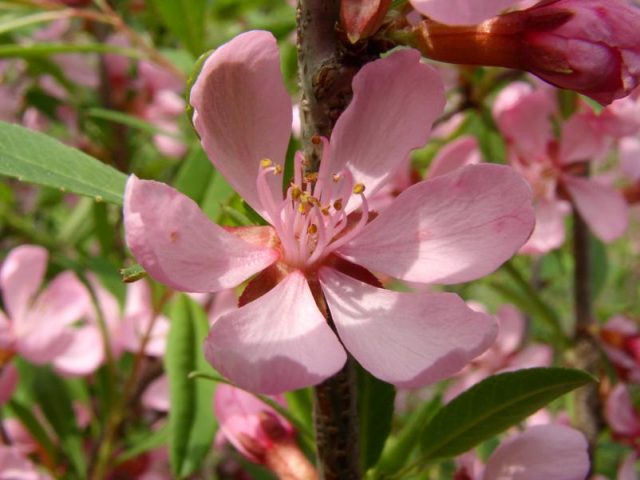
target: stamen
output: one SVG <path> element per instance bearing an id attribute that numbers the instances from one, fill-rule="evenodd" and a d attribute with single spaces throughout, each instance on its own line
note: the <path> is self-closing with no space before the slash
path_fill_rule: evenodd
<path id="1" fill-rule="evenodd" d="M 307 228 L 307 232 L 312 235 L 317 233 L 318 229 L 316 225 L 316 224 L 311 223 Z"/>
<path id="2" fill-rule="evenodd" d="M 342 199 L 338 198 L 340 199 L 335 200 L 333 204 L 334 209 L 337 211 L 338 211 L 342 210 L 343 206 L 343 202 Z"/>
<path id="3" fill-rule="evenodd" d="M 273 165 L 273 163 L 271 159 L 267 158 L 263 158 L 260 162 L 260 166 L 264 169 L 265 169 Z"/>
<path id="4" fill-rule="evenodd" d="M 355 226 L 343 236 L 331 243 L 325 250 L 325 254 L 331 253 L 338 248 L 352 240 L 356 236 L 357 236 L 367 223 L 369 214 L 368 204 L 365 197 L 362 192 L 364 191 L 364 185 L 360 184 L 356 185 L 362 185 L 361 193 L 359 193 L 362 203 L 362 212 L 358 224 Z M 355 192 L 355 185 L 354 190 Z"/>
<path id="5" fill-rule="evenodd" d="M 353 193 L 358 195 L 363 193 L 365 191 L 365 187 L 364 184 L 360 183 L 358 183 L 353 186 Z"/>

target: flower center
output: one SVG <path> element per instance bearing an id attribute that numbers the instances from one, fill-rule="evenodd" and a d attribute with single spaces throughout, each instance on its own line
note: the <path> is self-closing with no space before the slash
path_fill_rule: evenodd
<path id="1" fill-rule="evenodd" d="M 295 157 L 294 168 L 294 177 L 282 200 L 275 200 L 267 181 L 267 175 L 278 175 L 282 173 L 282 167 L 267 159 L 261 161 L 257 181 L 257 191 L 263 207 L 267 210 L 282 246 L 284 262 L 295 268 L 307 269 L 326 258 L 329 254 L 355 237 L 366 224 L 369 216 L 368 204 L 364 195 L 365 187 L 362 183 L 355 183 L 352 174 L 346 169 L 331 174 L 322 166 L 329 165 L 329 143 L 323 138 L 324 147 L 320 172 L 305 174 L 304 169 L 306 162 L 302 154 L 298 152 Z M 360 196 L 362 208 L 360 217 L 355 224 L 344 210 L 353 195 Z"/>

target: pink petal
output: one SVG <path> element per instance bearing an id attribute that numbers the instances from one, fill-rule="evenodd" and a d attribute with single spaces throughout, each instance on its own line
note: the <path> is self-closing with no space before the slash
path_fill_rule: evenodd
<path id="1" fill-rule="evenodd" d="M 620 167 L 623 174 L 628 180 L 635 181 L 640 181 L 640 139 L 633 137 L 629 137 L 621 140 L 619 145 Z"/>
<path id="2" fill-rule="evenodd" d="M 0 445 L 0 478 L 8 480 L 47 480 L 51 478 L 50 476 L 40 473 L 32 462 L 15 447 L 11 446 Z"/>
<path id="3" fill-rule="evenodd" d="M 519 174 L 510 167 L 484 164 L 467 166 L 445 175 L 416 184 L 399 195 L 393 204 L 367 225 L 355 239 L 338 249 L 338 253 L 357 264 L 402 280 L 426 283 L 455 283 L 469 281 L 491 273 L 516 252 L 530 235 L 534 221 L 530 189 Z"/>
<path id="4" fill-rule="evenodd" d="M 493 317 L 471 310 L 457 295 L 448 293 L 403 293 L 380 289 L 358 281 L 335 270 L 324 267 L 320 271 L 321 285 L 340 338 L 347 349 L 364 368 L 380 379 L 403 388 L 417 388 L 451 376 L 484 351 L 494 342 L 497 332 L 497 326 Z"/>
<path id="5" fill-rule="evenodd" d="M 90 301 L 86 289 L 72 272 L 63 272 L 53 279 L 49 286 L 38 297 L 35 303 L 24 318 L 14 324 L 18 352 L 29 361 L 38 364 L 48 363 L 67 349 L 72 342 L 73 336 L 69 325 L 86 315 L 90 306 Z"/>
<path id="6" fill-rule="evenodd" d="M 163 375 L 151 383 L 142 396 L 142 403 L 145 408 L 162 412 L 168 412 L 170 408 L 169 386 L 167 375 Z"/>
<path id="7" fill-rule="evenodd" d="M 271 248 L 251 245 L 212 223 L 192 200 L 169 186 L 158 182 L 141 180 L 132 175 L 127 182 L 124 204 L 124 219 L 127 243 L 136 258 L 153 278 L 177 290 L 197 292 L 211 292 L 236 286 L 252 275 L 264 269 L 278 258 L 278 252 Z"/>
<path id="8" fill-rule="evenodd" d="M 481 162 L 481 155 L 477 141 L 473 136 L 465 135 L 444 146 L 438 153 L 429 167 L 427 174 L 428 178 L 434 178 L 438 176 L 446 174 L 456 169 L 466 165 L 477 164 Z"/>
<path id="9" fill-rule="evenodd" d="M 628 208 L 623 196 L 612 188 L 601 185 L 594 181 L 573 176 L 565 175 L 563 181 L 572 198 L 574 204 L 578 211 L 595 235 L 605 242 L 610 242 L 618 238 L 626 231 L 628 223 Z"/>
<path id="10" fill-rule="evenodd" d="M 15 390 L 18 383 L 18 372 L 16 368 L 11 362 L 0 367 L 0 407 L 9 400 Z"/>
<path id="11" fill-rule="evenodd" d="M 321 170 L 331 174 L 338 173 L 345 166 L 350 170 L 356 182 L 365 184 L 367 195 L 372 195 L 403 166 L 411 151 L 425 144 L 434 121 L 443 111 L 445 100 L 442 82 L 436 71 L 431 67 L 420 63 L 420 53 L 415 50 L 401 50 L 384 58 L 365 65 L 353 80 L 353 99 L 336 124 L 330 142 L 333 153 L 331 163 Z M 351 202 L 352 209 L 357 202 Z"/>
<path id="12" fill-rule="evenodd" d="M 479 23 L 502 12 L 502 11 L 516 3 L 519 0 L 410 0 L 411 5 L 422 14 L 429 17 L 437 22 L 454 25 L 471 25 Z"/>
<path id="13" fill-rule="evenodd" d="M 560 425 L 542 425 L 531 427 L 519 434 L 512 437 L 501 443 L 488 460 L 484 476 L 486 480 L 500 479 L 505 480 L 585 480 L 589 470 L 589 459 L 587 453 L 587 443 L 582 433 L 568 427 Z"/>
<path id="14" fill-rule="evenodd" d="M 534 89 L 530 84 L 523 82 L 513 82 L 499 92 L 493 107 L 493 115 L 500 130 L 511 145 L 523 156 L 530 158 L 545 154 L 549 142 L 552 138 L 552 131 L 551 116 L 557 108 L 545 89 Z"/>
<path id="15" fill-rule="evenodd" d="M 299 271 L 293 271 L 274 288 L 256 300 L 215 320 L 205 343 L 205 356 L 216 369 L 240 387 L 255 392 L 273 394 L 317 384 L 339 370 L 346 362 L 346 353 L 317 307 L 305 278 Z"/>
<path id="16" fill-rule="evenodd" d="M 614 432 L 621 435 L 636 436 L 640 434 L 640 419 L 633 405 L 631 397 L 625 385 L 623 384 L 617 384 L 609 395 L 605 404 L 605 417 L 607 422 Z"/>
<path id="17" fill-rule="evenodd" d="M 293 430 L 289 423 L 278 414 L 274 409 L 251 394 L 233 386 L 224 384 L 220 384 L 215 391 L 213 408 L 221 430 L 227 439 L 245 456 L 255 462 L 259 461 L 251 452 L 247 450 L 239 438 L 244 435 L 255 441 L 261 446 L 268 448 L 270 440 L 264 436 L 260 422 L 260 412 L 268 412 L 280 420 L 280 424 L 292 434 Z M 283 397 L 274 397 L 281 405 L 286 406 Z"/>
<path id="18" fill-rule="evenodd" d="M 625 458 L 625 459 L 618 469 L 618 475 L 617 480 L 637 480 L 638 477 L 636 472 L 635 465 L 638 457 L 636 452 L 630 452 Z"/>
<path id="19" fill-rule="evenodd" d="M 558 156 L 559 161 L 565 165 L 570 163 L 590 160 L 600 157 L 607 149 L 609 145 L 606 141 L 605 133 L 597 122 L 597 119 L 591 111 L 574 115 L 563 123 L 561 136 L 560 149 Z"/>
<path id="20" fill-rule="evenodd" d="M 553 349 L 547 345 L 538 344 L 534 345 L 529 345 L 515 355 L 509 363 L 508 367 L 501 371 L 508 371 L 538 367 L 547 367 L 551 366 L 553 359 Z"/>
<path id="21" fill-rule="evenodd" d="M 60 354 L 56 356 L 53 360 L 54 369 L 61 375 L 67 377 L 76 377 L 85 376 L 90 374 L 97 370 L 104 360 L 104 350 L 102 337 L 97 326 L 89 325 L 75 329 L 70 329 L 72 334 L 72 340 L 69 346 Z"/>
<path id="22" fill-rule="evenodd" d="M 263 31 L 251 31 L 240 35 L 220 47 L 206 60 L 190 93 L 190 102 L 194 109 L 193 121 L 207 155 L 238 193 L 257 211 L 265 216 L 256 188 L 256 179 L 261 158 L 270 158 L 276 163 L 284 161 L 292 126 L 292 105 L 281 75 L 278 47 L 275 39 L 271 33 Z M 282 177 L 269 174 L 268 179 L 274 198 L 282 198 Z"/>
<path id="23" fill-rule="evenodd" d="M 521 250 L 522 253 L 535 254 L 543 254 L 560 247 L 565 242 L 565 218 L 570 211 L 570 205 L 565 201 L 553 199 L 551 200 L 541 199 L 534 204 L 536 220 L 535 226 L 532 234 Z"/>
<path id="24" fill-rule="evenodd" d="M 525 319 L 522 313 L 513 305 L 502 305 L 496 313 L 496 317 L 498 321 L 499 329 L 498 337 L 494 346 L 499 349 L 502 354 L 509 355 L 519 348 L 524 339 L 525 329 Z"/>
<path id="25" fill-rule="evenodd" d="M 11 250 L 3 262 L 0 272 L 0 287 L 5 307 L 9 317 L 14 321 L 24 316 L 29 308 L 29 305 L 42 283 L 46 269 L 48 254 L 47 250 L 41 247 L 33 245 L 22 245 Z"/>

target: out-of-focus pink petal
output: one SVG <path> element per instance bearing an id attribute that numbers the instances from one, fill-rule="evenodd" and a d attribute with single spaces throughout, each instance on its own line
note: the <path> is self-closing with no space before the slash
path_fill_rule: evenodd
<path id="1" fill-rule="evenodd" d="M 502 305 L 496 313 L 496 317 L 499 325 L 499 332 L 496 340 L 495 347 L 499 349 L 502 354 L 508 355 L 514 352 L 520 345 L 524 339 L 525 327 L 525 319 L 523 315 L 517 308 L 512 305 Z"/>
<path id="2" fill-rule="evenodd" d="M 621 139 L 619 146 L 620 168 L 626 179 L 633 181 L 637 181 L 640 180 L 640 139 L 633 137 Z"/>
<path id="3" fill-rule="evenodd" d="M 141 180 L 132 175 L 127 182 L 124 203 L 124 219 L 127 243 L 136 258 L 153 278 L 177 290 L 197 292 L 211 292 L 234 287 L 274 262 L 278 257 L 278 252 L 272 248 L 252 245 L 212 223 L 192 200 L 169 186 L 158 182 Z"/>
<path id="4" fill-rule="evenodd" d="M 206 60 L 190 93 L 190 102 L 194 109 L 193 122 L 209 158 L 235 189 L 252 207 L 266 218 L 266 213 L 261 204 L 256 188 L 256 180 L 261 159 L 268 158 L 277 163 L 284 161 L 292 124 L 292 104 L 283 82 L 277 43 L 272 34 L 264 31 L 251 31 L 240 35 L 220 47 Z M 268 175 L 267 179 L 274 199 L 282 196 L 282 176 Z"/>
<path id="5" fill-rule="evenodd" d="M 320 273 L 321 285 L 340 338 L 347 349 L 364 368 L 380 379 L 404 388 L 417 388 L 453 375 L 492 344 L 497 334 L 497 326 L 493 317 L 471 310 L 456 294 L 444 293 L 404 293 L 381 289 L 363 283 L 330 268 L 321 268 Z"/>
<path id="6" fill-rule="evenodd" d="M 637 480 L 638 476 L 636 472 L 635 465 L 638 457 L 636 452 L 630 452 L 625 458 L 625 459 L 620 466 L 617 473 L 618 473 L 617 480 Z"/>
<path id="7" fill-rule="evenodd" d="M 640 418 L 635 410 L 629 393 L 625 385 L 620 383 L 616 385 L 607 398 L 605 406 L 605 418 L 612 429 L 617 433 L 622 435 L 635 436 L 640 434 Z"/>
<path id="8" fill-rule="evenodd" d="M 448 144 L 441 149 L 433 160 L 427 173 L 427 178 L 432 178 L 446 174 L 456 169 L 466 165 L 477 164 L 481 162 L 481 155 L 477 141 L 473 136 L 465 135 Z"/>
<path id="9" fill-rule="evenodd" d="M 574 162 L 587 161 L 600 157 L 606 150 L 608 146 L 604 132 L 599 126 L 593 113 L 589 112 L 579 113 L 574 115 L 562 124 L 562 129 L 560 147 L 558 158 L 561 163 L 566 165 Z"/>
<path id="10" fill-rule="evenodd" d="M 240 387 L 255 392 L 273 394 L 317 384 L 339 370 L 346 362 L 346 353 L 317 307 L 305 278 L 299 271 L 293 271 L 273 289 L 257 299 L 218 318 L 213 324 L 205 343 L 205 356 L 216 369 Z"/>
<path id="11" fill-rule="evenodd" d="M 443 402 L 448 403 L 463 392 L 470 388 L 472 386 L 489 376 L 492 372 L 487 370 L 471 366 L 471 367 L 461 372 L 460 375 L 456 376 L 454 381 L 447 389 L 443 397 Z M 488 354 L 486 352 L 483 356 Z M 491 352 L 492 350 L 487 351 Z"/>
<path id="12" fill-rule="evenodd" d="M 236 294 L 232 289 L 228 289 L 216 293 L 212 301 L 208 314 L 209 322 L 210 324 L 219 317 L 229 312 L 238 308 L 238 299 Z"/>
<path id="13" fill-rule="evenodd" d="M 0 445 L 0 479 L 7 480 L 47 480 L 51 478 L 49 475 L 39 472 L 34 464 L 16 448 L 12 446 L 8 446 Z"/>
<path id="14" fill-rule="evenodd" d="M 329 165 L 321 167 L 321 175 L 325 172 L 329 175 L 339 172 L 345 165 L 350 170 L 356 182 L 364 183 L 368 195 L 374 194 L 404 163 L 411 151 L 425 144 L 434 121 L 443 111 L 445 100 L 442 83 L 435 69 L 420 62 L 420 53 L 415 50 L 401 50 L 384 58 L 365 65 L 353 80 L 353 100 L 337 122 L 330 139 L 333 155 Z M 358 202 L 351 201 L 349 207 L 354 208 Z"/>
<path id="15" fill-rule="evenodd" d="M 536 223 L 532 235 L 522 248 L 520 252 L 531 254 L 542 254 L 562 246 L 565 240 L 565 218 L 570 211 L 570 205 L 565 201 L 553 199 L 549 200 L 541 199 L 534 204 Z"/>
<path id="16" fill-rule="evenodd" d="M 545 89 L 539 88 L 534 89 L 532 85 L 524 82 L 513 82 L 503 89 L 497 97 L 493 107 L 493 115 L 500 130 L 506 138 L 520 154 L 528 158 L 532 158 L 545 153 L 549 141 L 552 139 L 552 126 L 550 118 L 556 107 Z"/>
<path id="17" fill-rule="evenodd" d="M 519 174 L 510 167 L 484 164 L 467 166 L 445 175 L 416 184 L 399 195 L 393 204 L 367 225 L 355 239 L 338 249 L 338 253 L 355 263 L 402 280 L 426 283 L 455 283 L 469 281 L 490 273 L 496 269 L 519 249 L 531 233 L 534 221 L 530 189 Z"/>
<path id="18" fill-rule="evenodd" d="M 601 185 L 594 181 L 573 176 L 565 175 L 563 181 L 572 198 L 574 204 L 578 211 L 595 235 L 605 242 L 610 242 L 618 238 L 626 231 L 628 223 L 628 208 L 623 196 L 614 189 Z"/>
<path id="19" fill-rule="evenodd" d="M 10 352 L 14 350 L 15 346 L 15 337 L 11 323 L 2 311 L 0 309 L 0 351 Z"/>
<path id="20" fill-rule="evenodd" d="M 0 406 L 7 402 L 11 397 L 18 383 L 18 372 L 16 368 L 11 362 L 0 367 Z"/>
<path id="21" fill-rule="evenodd" d="M 90 325 L 74 329 L 69 329 L 72 333 L 72 340 L 69 346 L 60 354 L 56 356 L 53 360 L 54 369 L 61 375 L 67 377 L 77 377 L 89 375 L 95 371 L 102 363 L 104 359 L 104 350 L 102 337 L 97 326 Z"/>
<path id="22" fill-rule="evenodd" d="M 521 433 L 502 442 L 488 460 L 484 476 L 484 480 L 542 480 L 585 480 L 589 470 L 589 459 L 587 453 L 587 443 L 582 433 L 569 427 L 558 425 L 542 425 L 531 427 Z"/>
<path id="23" fill-rule="evenodd" d="M 479 23 L 500 13 L 504 10 L 517 3 L 518 0 L 409 0 L 414 8 L 424 15 L 429 17 L 437 22 L 454 25 L 473 25 Z"/>
<path id="24" fill-rule="evenodd" d="M 142 403 L 145 408 L 155 410 L 161 412 L 168 412 L 170 408 L 170 403 L 168 377 L 166 375 L 162 375 L 151 383 L 142 396 Z"/>
<path id="25" fill-rule="evenodd" d="M 214 397 L 213 408 L 221 430 L 229 441 L 244 455 L 255 462 L 259 461 L 244 445 L 239 438 L 244 435 L 259 443 L 271 441 L 265 437 L 260 424 L 260 412 L 267 412 L 279 419 L 282 427 L 292 433 L 293 429 L 288 422 L 279 415 L 274 409 L 251 394 L 238 388 L 221 383 L 217 388 Z M 278 396 L 273 398 L 285 407 L 284 397 Z"/>
<path id="26" fill-rule="evenodd" d="M 502 370 L 503 371 L 517 370 L 521 369 L 539 367 L 550 367 L 553 360 L 553 349 L 547 345 L 539 344 L 528 346 L 514 356 L 509 363 L 508 367 Z"/>
<path id="27" fill-rule="evenodd" d="M 11 250 L 3 262 L 0 272 L 0 287 L 7 314 L 12 321 L 16 321 L 24 316 L 28 310 L 30 302 L 37 292 L 43 280 L 46 269 L 48 254 L 47 250 L 41 247 L 33 245 L 22 245 Z"/>

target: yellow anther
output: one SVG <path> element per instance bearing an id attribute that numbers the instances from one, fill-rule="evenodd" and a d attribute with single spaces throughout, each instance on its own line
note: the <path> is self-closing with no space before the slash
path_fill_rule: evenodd
<path id="1" fill-rule="evenodd" d="M 342 199 L 338 199 L 334 201 L 333 206 L 336 211 L 340 211 L 343 207 L 343 204 Z"/>
<path id="2" fill-rule="evenodd" d="M 356 183 L 353 188 L 353 193 L 356 194 L 362 194 L 365 190 L 365 185 L 361 183 Z"/>
<path id="3" fill-rule="evenodd" d="M 302 190 L 297 185 L 293 185 L 292 187 L 291 194 L 293 200 L 296 201 L 300 198 L 302 194 Z"/>
<path id="4" fill-rule="evenodd" d="M 299 212 L 303 214 L 307 214 L 311 207 L 310 207 L 308 203 L 300 203 L 297 208 Z"/>
<path id="5" fill-rule="evenodd" d="M 275 174 L 281 174 L 283 170 L 282 166 L 280 164 L 276 164 L 275 167 Z"/>
<path id="6" fill-rule="evenodd" d="M 314 224 L 310 224 L 307 229 L 307 230 L 309 234 L 313 234 L 317 233 L 317 226 Z"/>
<path id="7" fill-rule="evenodd" d="M 315 173 L 310 173 L 305 175 L 305 181 L 308 183 L 316 182 L 318 177 L 318 174 L 314 172 Z"/>
<path id="8" fill-rule="evenodd" d="M 270 167 L 273 163 L 271 159 L 267 158 L 263 158 L 260 162 L 260 166 L 265 169 Z"/>
<path id="9" fill-rule="evenodd" d="M 319 207 L 321 206 L 320 202 L 316 197 L 310 196 L 308 198 L 308 202 L 313 205 L 317 207 Z"/>
<path id="10" fill-rule="evenodd" d="M 330 206 L 325 206 L 320 209 L 321 213 L 325 216 L 329 216 L 330 213 L 329 208 L 330 210 Z"/>
<path id="11" fill-rule="evenodd" d="M 339 180 L 343 177 L 339 174 L 333 174 L 332 178 L 335 183 L 339 182 Z"/>

